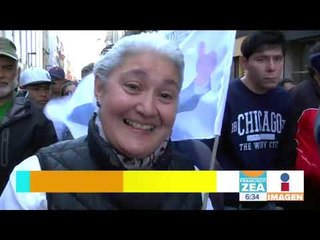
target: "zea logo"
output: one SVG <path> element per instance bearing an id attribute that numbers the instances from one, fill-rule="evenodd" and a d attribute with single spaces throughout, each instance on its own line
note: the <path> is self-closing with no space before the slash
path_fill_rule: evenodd
<path id="1" fill-rule="evenodd" d="M 304 201 L 304 176 L 303 171 L 297 171 L 267 171 L 267 201 Z"/>
<path id="2" fill-rule="evenodd" d="M 266 171 L 240 171 L 240 189 L 239 200 L 242 201 L 266 201 L 267 181 L 267 176 Z"/>

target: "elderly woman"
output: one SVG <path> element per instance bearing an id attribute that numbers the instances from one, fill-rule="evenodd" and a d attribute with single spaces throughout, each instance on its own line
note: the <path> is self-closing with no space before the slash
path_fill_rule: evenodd
<path id="1" fill-rule="evenodd" d="M 192 159 L 182 152 L 175 149 L 169 138 L 171 133 L 177 110 L 178 98 L 182 83 L 184 68 L 184 61 L 182 53 L 177 46 L 154 33 L 137 34 L 120 39 L 114 46 L 94 67 L 95 83 L 94 90 L 99 110 L 91 119 L 87 136 L 74 140 L 61 142 L 42 149 L 34 156 L 27 159 L 14 170 L 141 170 L 194 170 Z M 0 208 L 5 209 L 132 209 L 184 209 L 197 210 L 201 209 L 202 203 L 201 193 L 110 193 L 106 194 L 62 193 L 15 193 L 15 181 L 13 173 L 0 200 Z"/>

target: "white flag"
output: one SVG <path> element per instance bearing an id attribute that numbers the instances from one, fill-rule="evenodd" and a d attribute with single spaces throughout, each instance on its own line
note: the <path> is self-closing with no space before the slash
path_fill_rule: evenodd
<path id="1" fill-rule="evenodd" d="M 50 100 L 45 107 L 44 112 L 48 118 L 52 120 L 54 124 L 59 139 L 60 141 L 63 133 L 60 131 L 64 131 L 66 126 L 68 128 L 74 138 L 78 138 L 87 135 L 89 121 L 95 111 L 97 110 L 96 101 L 94 94 L 94 77 L 93 72 L 81 80 L 73 95 L 70 97 L 64 97 Z"/>
<path id="2" fill-rule="evenodd" d="M 231 69 L 234 47 L 236 31 L 160 31 L 159 33 L 178 44 L 184 54 L 185 62 L 184 80 L 181 92 L 179 98 L 179 105 L 175 123 L 172 135 L 172 141 L 191 139 L 205 139 L 212 138 L 216 135 L 220 135 L 223 116 Z"/>
<path id="3" fill-rule="evenodd" d="M 68 104 L 68 114 L 67 118 L 66 125 L 69 129 L 73 137 L 76 138 L 81 137 L 87 135 L 88 128 L 88 124 L 93 114 L 98 108 L 96 104 L 96 99 L 94 95 L 94 77 L 93 73 L 89 74 L 89 75 L 82 79 L 76 90 L 72 96 Z"/>
<path id="4" fill-rule="evenodd" d="M 236 31 L 159 31 L 160 34 L 173 41 L 178 44 L 184 53 L 185 63 L 184 81 L 179 98 L 179 105 L 178 112 L 173 130 L 172 137 L 172 141 L 191 139 L 199 139 L 212 138 L 216 135 L 220 135 L 226 97 L 230 75 L 230 70 L 232 61 L 235 37 Z M 87 134 L 89 120 L 92 116 L 93 112 L 97 110 L 94 94 L 94 76 L 91 74 L 82 80 L 71 98 L 59 101 L 51 100 L 47 105 L 45 111 L 49 119 L 58 119 L 64 123 L 69 129 L 73 136 L 77 138 Z M 60 112 L 55 110 L 60 109 Z"/>

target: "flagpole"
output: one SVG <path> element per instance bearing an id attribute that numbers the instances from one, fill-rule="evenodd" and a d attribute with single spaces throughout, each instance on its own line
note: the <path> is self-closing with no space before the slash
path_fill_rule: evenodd
<path id="1" fill-rule="evenodd" d="M 215 135 L 215 139 L 214 141 L 213 148 L 212 152 L 211 157 L 209 168 L 208 170 L 214 170 L 214 166 L 215 166 L 217 150 L 219 141 L 219 135 Z M 204 193 L 204 197 L 203 201 L 202 210 L 206 210 L 208 199 L 209 197 L 209 193 Z"/>

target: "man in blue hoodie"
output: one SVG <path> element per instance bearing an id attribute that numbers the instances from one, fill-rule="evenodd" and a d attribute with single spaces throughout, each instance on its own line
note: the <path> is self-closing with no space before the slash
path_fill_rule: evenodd
<path id="1" fill-rule="evenodd" d="M 291 102 L 289 94 L 282 88 L 278 87 L 280 81 L 282 76 L 286 46 L 286 40 L 282 33 L 278 31 L 258 31 L 250 33 L 241 45 L 242 58 L 241 56 L 241 63 L 245 71 L 245 77 L 231 81 L 229 86 L 220 140 L 217 155 L 217 159 L 224 170 L 271 170 L 284 169 L 288 170 L 292 165 L 283 154 L 283 148 L 287 138 L 293 138 L 288 131 L 289 110 Z M 225 194 L 225 209 L 249 209 L 270 210 L 277 209 L 276 205 L 266 202 L 239 202 L 239 198 L 238 194 Z"/>

